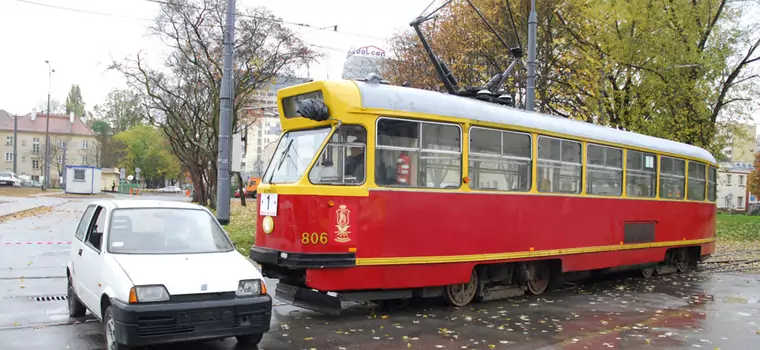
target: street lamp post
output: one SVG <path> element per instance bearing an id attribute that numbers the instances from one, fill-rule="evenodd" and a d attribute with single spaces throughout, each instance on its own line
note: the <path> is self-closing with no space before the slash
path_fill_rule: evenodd
<path id="1" fill-rule="evenodd" d="M 54 70 L 47 59 L 45 62 L 48 66 L 49 70 L 49 81 L 47 101 L 47 110 L 45 140 L 45 171 L 43 184 L 42 189 L 47 190 L 50 185 L 50 144 L 49 128 L 50 112 L 50 102 L 52 79 L 52 73 L 56 71 Z"/>

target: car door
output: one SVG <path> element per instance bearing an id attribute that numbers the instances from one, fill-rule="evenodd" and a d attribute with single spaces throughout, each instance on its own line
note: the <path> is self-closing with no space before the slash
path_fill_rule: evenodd
<path id="1" fill-rule="evenodd" d="M 83 251 L 85 238 L 90 226 L 96 207 L 95 205 L 91 205 L 86 208 L 84 213 L 81 218 L 76 230 L 74 239 L 72 240 L 70 252 L 70 260 L 71 264 L 69 272 L 73 278 L 73 284 L 74 290 L 78 295 L 82 295 L 83 292 L 79 289 L 79 282 L 77 277 L 78 273 L 78 269 L 81 264 L 81 255 Z"/>
<path id="2" fill-rule="evenodd" d="M 97 206 L 94 211 L 93 217 L 87 231 L 79 260 L 80 264 L 77 267 L 77 282 L 82 294 L 78 294 L 81 300 L 87 305 L 90 310 L 99 315 L 98 305 L 102 288 L 100 284 L 100 273 L 102 266 L 102 259 L 101 250 L 103 246 L 103 239 L 107 221 L 108 211 L 103 206 Z"/>

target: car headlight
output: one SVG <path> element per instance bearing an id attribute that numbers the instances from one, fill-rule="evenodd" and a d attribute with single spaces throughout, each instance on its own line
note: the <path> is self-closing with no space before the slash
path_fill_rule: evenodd
<path id="1" fill-rule="evenodd" d="M 274 227 L 274 223 L 272 217 L 268 216 L 266 216 L 265 218 L 264 216 L 262 223 L 262 227 L 265 233 L 269 234 L 273 231 Z"/>
<path id="2" fill-rule="evenodd" d="M 167 301 L 171 298 L 165 286 L 161 285 L 150 285 L 148 286 L 136 286 L 131 288 L 129 295 L 129 303 L 135 303 L 154 302 Z"/>
<path id="3" fill-rule="evenodd" d="M 238 296 L 249 296 L 265 294 L 266 292 L 266 287 L 261 280 L 256 279 L 254 280 L 241 280 L 237 289 L 236 294 Z"/>

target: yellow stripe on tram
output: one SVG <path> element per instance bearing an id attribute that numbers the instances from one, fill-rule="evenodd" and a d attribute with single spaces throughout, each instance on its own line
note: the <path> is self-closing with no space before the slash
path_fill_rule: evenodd
<path id="1" fill-rule="evenodd" d="M 547 257 L 587 253 L 592 253 L 638 249 L 673 247 L 702 244 L 706 243 L 715 242 L 715 237 L 702 239 L 674 241 L 614 245 L 546 250 L 483 254 L 439 256 L 398 257 L 376 258 L 356 258 L 356 266 L 400 265 L 446 263 L 469 262 L 519 259 L 539 257 Z"/>

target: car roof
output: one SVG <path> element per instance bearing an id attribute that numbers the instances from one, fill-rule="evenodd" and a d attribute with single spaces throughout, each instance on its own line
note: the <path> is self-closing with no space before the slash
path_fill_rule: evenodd
<path id="1" fill-rule="evenodd" d="M 132 208 L 136 209 L 143 208 L 157 208 L 180 209 L 198 209 L 207 210 L 206 208 L 197 204 L 179 201 L 144 200 L 138 199 L 133 199 L 131 200 L 102 200 L 96 201 L 92 204 L 108 207 L 115 209 L 126 208 Z"/>

